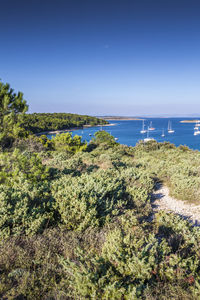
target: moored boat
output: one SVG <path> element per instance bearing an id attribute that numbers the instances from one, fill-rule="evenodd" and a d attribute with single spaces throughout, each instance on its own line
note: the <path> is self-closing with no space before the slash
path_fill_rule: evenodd
<path id="1" fill-rule="evenodd" d="M 145 130 L 145 126 L 144 121 L 143 119 L 143 123 L 142 130 L 139 132 L 143 134 L 147 132 L 147 130 Z"/>
<path id="2" fill-rule="evenodd" d="M 168 133 L 174 133 L 175 132 L 172 128 L 172 124 L 170 120 L 168 123 Z"/>
<path id="3" fill-rule="evenodd" d="M 200 130 L 198 129 L 196 130 L 194 130 L 194 134 L 195 136 L 200 134 Z"/>
<path id="4" fill-rule="evenodd" d="M 156 129 L 152 126 L 152 122 L 150 122 L 150 125 L 148 129 L 150 131 L 152 131 Z"/>
<path id="5" fill-rule="evenodd" d="M 154 141 L 156 139 L 149 137 L 149 127 L 147 130 L 147 136 L 144 140 L 144 142 Z"/>

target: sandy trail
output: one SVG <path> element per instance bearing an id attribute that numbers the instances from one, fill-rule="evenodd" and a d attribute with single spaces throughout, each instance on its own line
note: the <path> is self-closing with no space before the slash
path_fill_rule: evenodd
<path id="1" fill-rule="evenodd" d="M 152 205 L 154 213 L 160 211 L 158 210 L 163 210 L 177 214 L 182 217 L 189 220 L 191 222 L 196 226 L 200 226 L 200 205 L 189 204 L 181 200 L 178 200 L 169 196 L 169 191 L 168 187 L 160 185 L 158 185 L 156 191 L 153 193 L 152 198 Z"/>

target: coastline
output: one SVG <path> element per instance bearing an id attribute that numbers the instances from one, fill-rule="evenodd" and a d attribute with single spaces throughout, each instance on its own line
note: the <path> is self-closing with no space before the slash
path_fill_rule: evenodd
<path id="1" fill-rule="evenodd" d="M 184 120 L 180 121 L 180 123 L 196 123 L 200 122 L 200 120 Z"/>
<path id="2" fill-rule="evenodd" d="M 125 118 L 121 117 L 102 117 L 102 119 L 106 120 L 110 121 L 108 120 L 113 121 L 123 121 L 130 120 L 139 121 L 146 120 L 144 119 L 138 118 L 124 117 Z"/>
<path id="3" fill-rule="evenodd" d="M 80 130 L 86 128 L 97 127 L 101 127 L 116 126 L 116 124 L 112 123 L 108 124 L 100 125 L 91 126 L 93 125 L 83 125 L 83 127 L 74 127 L 66 129 L 51 131 L 46 131 L 34 134 L 37 136 L 39 136 L 49 134 L 58 134 L 66 132 L 72 132 L 70 131 Z"/>

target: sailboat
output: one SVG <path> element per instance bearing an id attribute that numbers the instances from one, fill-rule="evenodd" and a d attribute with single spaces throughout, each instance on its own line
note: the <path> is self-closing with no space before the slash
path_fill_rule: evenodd
<path id="1" fill-rule="evenodd" d="M 198 129 L 199 130 L 195 130 L 194 133 L 195 136 L 200 134 L 200 130 Z"/>
<path id="2" fill-rule="evenodd" d="M 200 134 L 199 125 L 200 127 L 199 121 L 197 121 L 195 126 L 194 129 L 194 134 L 195 136 Z"/>
<path id="3" fill-rule="evenodd" d="M 144 142 L 146 142 L 150 141 L 155 140 L 154 138 L 150 138 L 149 135 L 149 128 L 148 126 L 147 132 L 147 136 L 144 140 Z"/>
<path id="4" fill-rule="evenodd" d="M 152 122 L 151 120 L 149 128 L 147 129 L 151 131 L 155 130 L 154 126 L 153 128 L 152 126 Z"/>
<path id="5" fill-rule="evenodd" d="M 143 134 L 147 132 L 147 130 L 145 130 L 145 126 L 144 121 L 143 119 L 143 123 L 142 130 L 139 132 Z"/>
<path id="6" fill-rule="evenodd" d="M 162 135 L 160 136 L 165 137 L 164 130 L 163 128 L 162 133 Z"/>
<path id="7" fill-rule="evenodd" d="M 174 133 L 175 132 L 172 128 L 171 121 L 169 121 L 168 124 L 168 133 Z"/>
<path id="8" fill-rule="evenodd" d="M 198 120 L 195 125 L 194 130 L 199 130 L 199 127 L 200 125 Z"/>

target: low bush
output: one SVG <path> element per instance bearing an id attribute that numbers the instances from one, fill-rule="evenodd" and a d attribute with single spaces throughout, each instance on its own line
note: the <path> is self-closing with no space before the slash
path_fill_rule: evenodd
<path id="1" fill-rule="evenodd" d="M 73 154 L 78 152 L 86 150 L 87 146 L 87 144 L 81 141 L 81 137 L 76 135 L 73 137 L 72 138 L 72 133 L 68 132 L 66 133 L 58 134 L 54 137 L 53 137 L 51 141 L 57 151 L 65 151 Z"/>
<path id="2" fill-rule="evenodd" d="M 160 181 L 169 186 L 171 195 L 182 199 L 199 201 L 200 153 L 166 143 L 139 144 L 135 147 L 128 147 L 117 144 L 111 137 L 100 132 L 101 138 L 88 150 L 80 138 L 72 138 L 71 134 L 57 136 L 50 144 L 45 136 L 38 138 L 32 137 L 16 142 L 16 148 L 0 154 L 0 294 L 1 299 L 127 299 L 200 299 L 200 265 L 199 261 L 200 229 L 194 227 L 187 221 L 171 213 L 159 212 L 151 219 L 152 209 L 150 201 L 155 182 Z"/>

